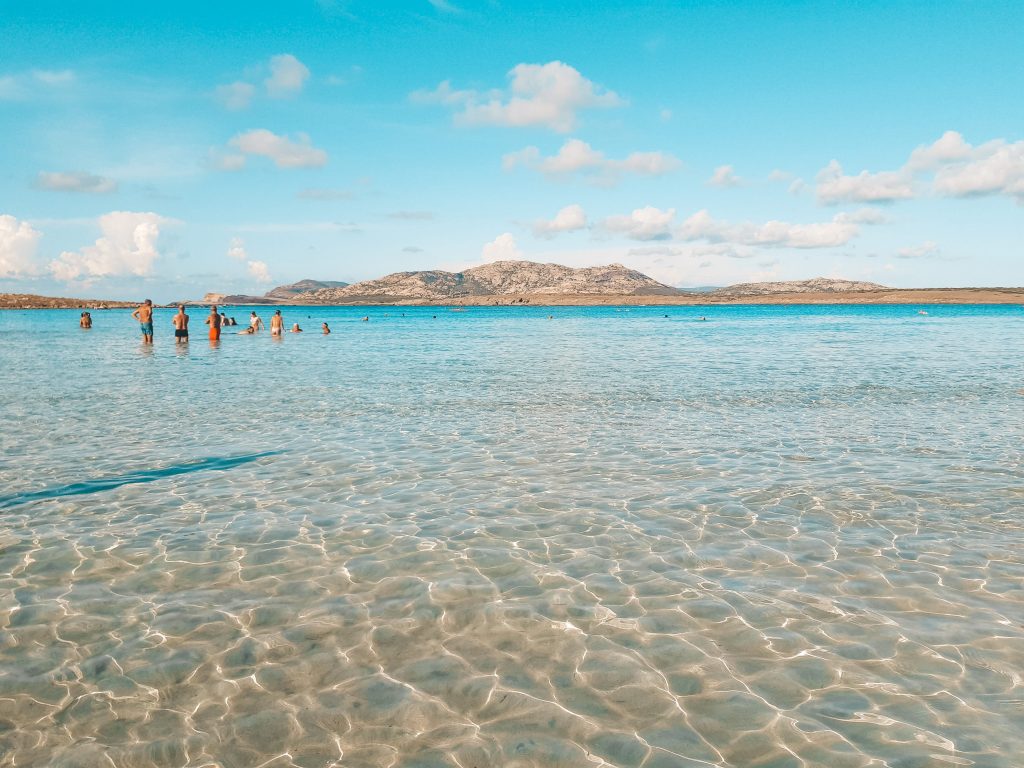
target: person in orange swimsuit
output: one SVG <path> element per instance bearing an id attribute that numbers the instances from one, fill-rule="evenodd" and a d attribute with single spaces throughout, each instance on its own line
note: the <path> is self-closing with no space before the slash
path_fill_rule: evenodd
<path id="1" fill-rule="evenodd" d="M 209 339 L 212 341 L 216 341 L 220 339 L 220 332 L 222 320 L 221 316 L 218 312 L 216 304 L 211 307 L 210 316 L 204 321 L 209 327 Z"/>

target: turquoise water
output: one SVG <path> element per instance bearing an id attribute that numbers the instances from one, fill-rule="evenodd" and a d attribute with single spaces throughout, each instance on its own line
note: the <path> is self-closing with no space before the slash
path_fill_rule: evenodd
<path id="1" fill-rule="evenodd" d="M 1024 743 L 1024 307 L 905 307 L 428 308 L 284 308 L 308 332 L 281 339 L 228 335 L 211 347 L 196 308 L 192 343 L 175 349 L 168 311 L 158 310 L 154 348 L 143 347 L 127 311 L 95 311 L 92 331 L 77 329 L 78 311 L 0 311 L 0 765 L 233 766 L 848 766 L 1019 766 Z"/>

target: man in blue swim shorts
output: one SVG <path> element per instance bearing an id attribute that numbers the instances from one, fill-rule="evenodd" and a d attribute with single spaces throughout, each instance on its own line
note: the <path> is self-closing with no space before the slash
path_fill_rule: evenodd
<path id="1" fill-rule="evenodd" d="M 146 299 L 145 302 L 132 312 L 132 317 L 138 319 L 143 339 L 143 343 L 149 344 L 153 344 L 153 307 L 151 299 Z"/>

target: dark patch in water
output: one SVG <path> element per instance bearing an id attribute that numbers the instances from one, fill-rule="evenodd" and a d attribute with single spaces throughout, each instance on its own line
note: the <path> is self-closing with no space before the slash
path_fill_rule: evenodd
<path id="1" fill-rule="evenodd" d="M 230 457 L 211 457 L 178 464 L 156 469 L 143 470 L 110 477 L 80 482 L 37 491 L 0 495 L 0 510 L 34 501 L 96 493 L 117 488 L 128 484 L 147 483 L 178 475 L 202 471 L 224 471 L 268 456 L 277 455 L 282 451 L 269 451 Z"/>

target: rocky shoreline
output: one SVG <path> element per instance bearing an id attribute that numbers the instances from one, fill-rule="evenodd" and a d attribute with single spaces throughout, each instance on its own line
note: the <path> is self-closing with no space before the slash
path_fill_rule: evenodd
<path id="1" fill-rule="evenodd" d="M 265 304 L 280 306 L 598 306 L 755 305 L 841 304 L 845 305 L 926 304 L 1024 304 L 1024 288 L 968 288 L 886 289 L 879 290 L 792 292 L 768 294 L 720 295 L 709 293 L 682 293 L 671 295 L 550 294 L 546 293 L 449 297 L 441 299 L 422 299 L 381 295 L 350 296 L 344 301 L 279 300 Z M 0 309 L 88 309 L 93 310 L 131 308 L 137 306 L 137 302 L 109 301 L 49 297 L 21 294 L 0 294 Z M 248 304 L 230 302 L 221 306 L 248 306 Z M 203 306 L 209 302 L 189 302 L 189 306 Z"/>
<path id="2" fill-rule="evenodd" d="M 138 306 L 138 302 L 55 297 L 50 297 L 31 294 L 16 294 L 0 293 L 0 309 L 73 309 L 96 310 L 130 308 Z"/>

